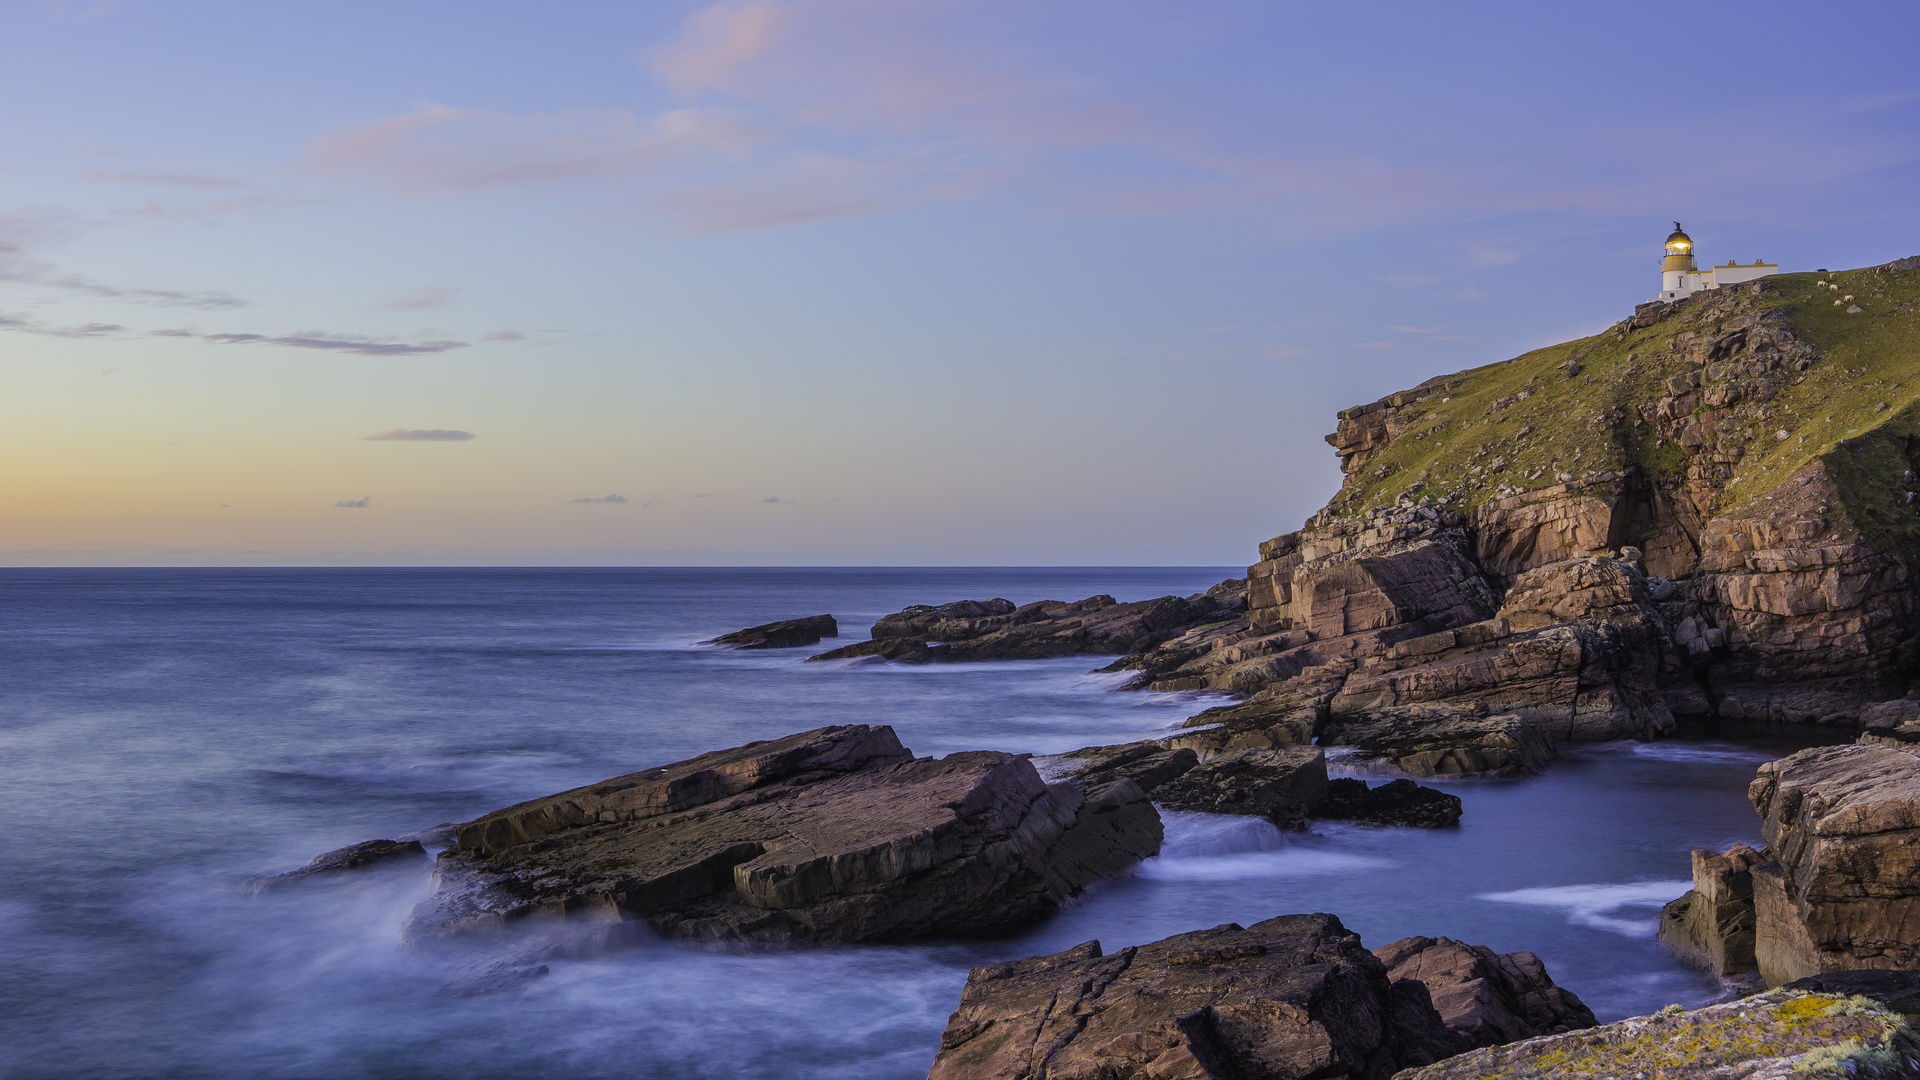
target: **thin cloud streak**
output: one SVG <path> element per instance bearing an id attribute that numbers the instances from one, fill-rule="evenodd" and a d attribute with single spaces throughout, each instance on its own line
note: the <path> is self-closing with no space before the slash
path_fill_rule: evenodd
<path id="1" fill-rule="evenodd" d="M 360 441 L 419 441 L 442 442 L 461 442 L 473 440 L 477 437 L 474 433 L 455 429 L 393 429 L 388 431 L 371 434 L 361 437 Z"/>

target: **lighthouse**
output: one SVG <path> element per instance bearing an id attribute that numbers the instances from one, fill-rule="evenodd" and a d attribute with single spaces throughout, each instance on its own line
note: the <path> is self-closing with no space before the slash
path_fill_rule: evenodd
<path id="1" fill-rule="evenodd" d="M 1656 299 L 1666 301 L 1681 299 L 1697 292 L 1739 283 L 1778 273 L 1778 265 L 1756 260 L 1750 266 L 1731 261 L 1723 266 L 1714 266 L 1704 272 L 1697 268 L 1692 239 L 1676 220 L 1673 232 L 1666 238 L 1661 269 L 1661 291 Z"/>

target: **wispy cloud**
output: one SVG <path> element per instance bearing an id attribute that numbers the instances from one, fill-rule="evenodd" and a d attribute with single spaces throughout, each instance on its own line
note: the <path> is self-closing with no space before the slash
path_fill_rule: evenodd
<path id="1" fill-rule="evenodd" d="M 368 508 L 370 505 L 370 497 L 363 497 L 358 499 L 339 501 L 334 505 L 338 508 Z"/>
<path id="2" fill-rule="evenodd" d="M 382 303 L 381 307 L 397 310 L 418 310 L 442 307 L 454 300 L 460 293 L 461 289 L 427 286 L 423 286 L 399 294 Z"/>
<path id="3" fill-rule="evenodd" d="M 704 492 L 692 494 L 692 497 L 697 499 L 720 498 L 729 498 L 736 497 L 728 493 L 722 493 Z"/>
<path id="4" fill-rule="evenodd" d="M 569 500 L 572 504 L 624 504 L 628 502 L 627 498 L 618 494 L 611 494 L 601 497 L 582 497 Z"/>
<path id="5" fill-rule="evenodd" d="M 167 336 L 193 336 L 210 343 L 226 345 L 259 345 L 338 352 L 370 356 L 403 356 L 435 354 L 466 347 L 469 343 L 453 340 L 444 340 L 410 343 L 352 335 L 341 335 L 321 330 L 290 335 L 278 336 L 244 333 L 202 334 L 180 334 L 174 331 Z"/>
<path id="6" fill-rule="evenodd" d="M 790 505 L 795 503 L 795 500 L 785 499 L 775 496 L 771 496 L 760 500 L 764 504 L 786 504 Z"/>
<path id="7" fill-rule="evenodd" d="M 474 433 L 455 429 L 393 429 L 361 437 L 361 441 L 414 441 L 437 442 L 458 442 L 469 441 L 477 437 Z"/>
<path id="8" fill-rule="evenodd" d="M 511 328 L 504 328 L 499 330 L 489 332 L 482 335 L 482 340 L 492 342 L 514 342 L 525 340 L 525 334 Z"/>

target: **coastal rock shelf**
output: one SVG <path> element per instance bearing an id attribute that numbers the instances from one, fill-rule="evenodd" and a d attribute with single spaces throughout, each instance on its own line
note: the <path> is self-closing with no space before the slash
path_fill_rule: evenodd
<path id="1" fill-rule="evenodd" d="M 824 638 L 839 637 L 837 621 L 830 613 L 808 617 L 774 622 L 729 633 L 700 643 L 746 650 L 788 648 L 814 645 Z"/>
<path id="2" fill-rule="evenodd" d="M 1106 954 L 1096 940 L 1064 952 L 975 968 L 944 1034 L 928 1080 L 976 1080 L 1133 1078 L 1384 1077 L 1398 1068 L 1426 1064 L 1496 1041 L 1592 1023 L 1592 1017 L 1573 995 L 1558 989 L 1530 953 L 1505 957 L 1443 939 L 1409 939 L 1387 947 L 1393 970 L 1330 914 L 1280 916 L 1248 927 L 1228 924 Z"/>
<path id="3" fill-rule="evenodd" d="M 820 656 L 924 661 L 1125 653 L 1104 670 L 1133 673 L 1134 688 L 1231 694 L 1242 700 L 1196 714 L 1181 745 L 1205 756 L 1257 747 L 1353 746 L 1357 761 L 1415 776 L 1514 776 L 1539 771 L 1557 744 L 1663 736 L 1684 716 L 1856 725 L 1879 720 L 1883 740 L 1920 741 L 1920 705 L 1905 701 L 1897 721 L 1883 706 L 1904 693 L 1920 659 L 1920 604 L 1913 569 L 1920 555 L 1920 397 L 1912 348 L 1920 269 L 1909 259 L 1833 275 L 1787 274 L 1646 306 L 1602 334 L 1444 377 L 1342 412 L 1329 439 L 1345 473 L 1340 493 L 1299 530 L 1263 542 L 1246 578 L 1194 596 L 1119 604 L 1109 596 L 1017 606 L 997 598 L 907 609 L 874 625 L 873 640 Z M 1830 286 L 1872 295 L 1871 318 L 1830 309 Z"/>
<path id="4" fill-rule="evenodd" d="M 1255 747 L 1202 757 L 1190 748 L 1169 746 L 1170 739 L 1082 749 L 1040 760 L 1052 774 L 1075 779 L 1092 788 L 1125 780 L 1147 793 L 1156 804 L 1168 810 L 1263 817 L 1285 829 L 1301 829 L 1312 817 L 1366 824 L 1440 828 L 1456 825 L 1463 811 L 1460 797 L 1399 779 L 1370 788 L 1364 781 L 1351 778 L 1329 779 L 1325 752 L 1315 747 L 1268 748 Z"/>
<path id="5" fill-rule="evenodd" d="M 1046 915 L 1083 888 L 1159 851 L 1160 818 L 1137 786 L 1122 779 L 1088 791 L 1073 782 L 1044 783 L 1028 759 L 987 750 L 916 760 L 889 728 L 846 724 L 712 753 L 502 809 L 457 827 L 453 846 L 439 856 L 436 892 L 414 912 L 409 936 L 487 933 L 553 920 L 588 926 L 644 920 L 663 935 L 706 940 L 864 942 L 1000 930 Z"/>

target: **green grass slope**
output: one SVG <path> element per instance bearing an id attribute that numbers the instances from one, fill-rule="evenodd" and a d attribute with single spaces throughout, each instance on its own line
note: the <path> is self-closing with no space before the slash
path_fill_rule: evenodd
<path id="1" fill-rule="evenodd" d="M 1445 378 L 1453 388 L 1401 413 L 1402 434 L 1371 455 L 1328 508 L 1334 517 L 1345 517 L 1406 498 L 1466 510 L 1490 500 L 1636 466 L 1656 483 L 1685 480 L 1690 458 L 1674 435 L 1692 420 L 1713 430 L 1711 451 L 1739 458 L 1711 514 L 1766 513 L 1752 501 L 1817 459 L 1824 461 L 1861 533 L 1878 546 L 1920 547 L 1920 512 L 1906 502 L 1912 478 L 1907 439 L 1920 435 L 1920 268 L 1895 272 L 1866 268 L 1830 274 L 1800 273 L 1764 278 L 1757 290 L 1747 286 L 1695 295 L 1655 325 L 1630 330 L 1626 321 L 1594 337 L 1563 343 Z M 1699 403 L 1689 417 L 1666 419 L 1652 415 L 1656 405 L 1703 368 L 1698 346 L 1731 319 L 1754 315 L 1774 318 L 1814 352 L 1810 367 L 1783 364 L 1766 378 L 1775 396 L 1720 410 Z"/>

